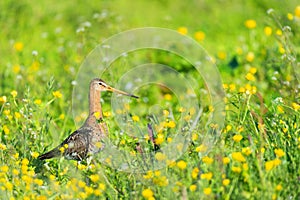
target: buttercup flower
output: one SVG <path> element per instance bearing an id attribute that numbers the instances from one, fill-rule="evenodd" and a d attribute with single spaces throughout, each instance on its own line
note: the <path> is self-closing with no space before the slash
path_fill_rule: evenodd
<path id="1" fill-rule="evenodd" d="M 153 195 L 153 194 L 152 190 L 148 188 L 148 189 L 143 190 L 142 192 L 142 196 L 147 199 L 151 198 Z"/>
<path id="2" fill-rule="evenodd" d="M 256 27 L 256 21 L 251 19 L 245 21 L 245 25 L 248 29 L 252 29 Z"/>
<path id="3" fill-rule="evenodd" d="M 186 168 L 187 164 L 185 161 L 181 160 L 182 161 L 177 162 L 177 167 L 183 170 L 184 169 Z"/>
<path id="4" fill-rule="evenodd" d="M 177 30 L 180 34 L 185 35 L 188 33 L 188 29 L 185 27 L 179 27 Z"/>

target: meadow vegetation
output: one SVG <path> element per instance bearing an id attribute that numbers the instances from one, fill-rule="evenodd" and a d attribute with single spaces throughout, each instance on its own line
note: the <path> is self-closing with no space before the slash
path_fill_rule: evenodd
<path id="1" fill-rule="evenodd" d="M 44 199 L 204 199 L 300 199 L 300 97 L 299 93 L 300 67 L 300 4 L 296 1 L 255 0 L 247 1 L 229 1 L 217 0 L 209 2 L 202 1 L 137 1 L 129 3 L 125 0 L 115 1 L 62 1 L 55 3 L 48 1 L 36 2 L 26 0 L 22 1 L 0 1 L 0 26 L 0 199 Z M 75 124 L 81 122 L 88 113 L 72 116 L 72 93 L 74 86 L 81 81 L 74 82 L 81 63 L 92 49 L 109 37 L 122 31 L 143 26 L 151 26 L 169 28 L 194 39 L 209 53 L 221 74 L 225 96 L 225 123 L 217 143 L 211 151 L 207 152 L 207 148 L 202 142 L 203 124 L 198 124 L 196 130 L 191 133 L 190 142 L 184 154 L 177 160 L 168 160 L 158 149 L 172 141 L 172 132 L 177 126 L 176 122 L 185 109 L 178 104 L 178 97 L 170 91 L 154 85 L 146 86 L 135 94 L 144 97 L 137 102 L 131 101 L 124 109 L 130 114 L 132 123 L 146 128 L 148 123 L 152 124 L 154 137 L 152 141 L 148 131 L 140 133 L 145 137 L 135 138 L 120 129 L 114 118 L 120 113 L 112 112 L 110 102 L 111 94 L 103 94 L 103 107 L 105 119 L 109 126 L 113 144 L 135 156 L 140 153 L 137 148 L 138 144 L 148 145 L 148 151 L 156 151 L 154 158 L 168 165 L 164 168 L 153 170 L 146 170 L 141 173 L 123 172 L 107 166 L 111 162 L 108 158 L 101 162 L 97 159 L 89 165 L 85 162 L 79 163 L 59 158 L 41 162 L 36 158 L 42 153 L 56 146 L 76 128 Z M 109 83 L 114 83 L 114 77 L 119 77 L 124 72 L 116 70 L 120 65 L 124 71 L 139 60 L 149 63 L 161 63 L 173 67 L 192 82 L 202 103 L 203 114 L 202 123 L 214 109 L 209 103 L 208 91 L 195 69 L 181 57 L 165 52 L 144 50 L 117 60 L 108 73 L 101 77 Z M 158 118 L 152 118 L 145 114 L 150 105 L 160 104 L 164 110 Z M 190 125 L 191 115 L 197 115 L 192 111 L 182 118 Z"/>

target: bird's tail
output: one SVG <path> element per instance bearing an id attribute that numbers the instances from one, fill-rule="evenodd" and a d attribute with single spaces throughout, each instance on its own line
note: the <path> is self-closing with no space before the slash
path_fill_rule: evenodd
<path id="1" fill-rule="evenodd" d="M 38 157 L 40 160 L 51 159 L 51 158 L 56 157 L 60 155 L 61 155 L 61 153 L 58 148 L 56 148 L 46 153 L 41 155 Z"/>

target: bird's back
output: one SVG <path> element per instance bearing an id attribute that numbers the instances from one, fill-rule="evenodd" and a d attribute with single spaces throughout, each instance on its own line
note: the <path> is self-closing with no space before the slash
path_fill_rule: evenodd
<path id="1" fill-rule="evenodd" d="M 91 153 L 91 154 L 96 153 L 100 150 L 103 145 L 101 145 L 101 131 L 99 128 L 86 124 L 74 132 L 69 136 L 58 146 L 52 150 L 47 153 L 44 154 L 39 157 L 42 160 L 51 158 L 56 157 L 62 155 L 67 159 L 76 160 L 80 161 L 84 159 Z"/>

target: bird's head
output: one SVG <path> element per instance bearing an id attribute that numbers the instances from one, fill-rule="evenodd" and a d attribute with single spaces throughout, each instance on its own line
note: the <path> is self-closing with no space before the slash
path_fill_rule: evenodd
<path id="1" fill-rule="evenodd" d="M 129 93 L 116 89 L 112 87 L 105 83 L 106 82 L 101 79 L 97 78 L 96 78 L 91 81 L 91 86 L 96 90 L 101 92 L 102 91 L 108 91 L 113 92 L 124 95 L 136 98 L 140 98 L 139 97 Z"/>

